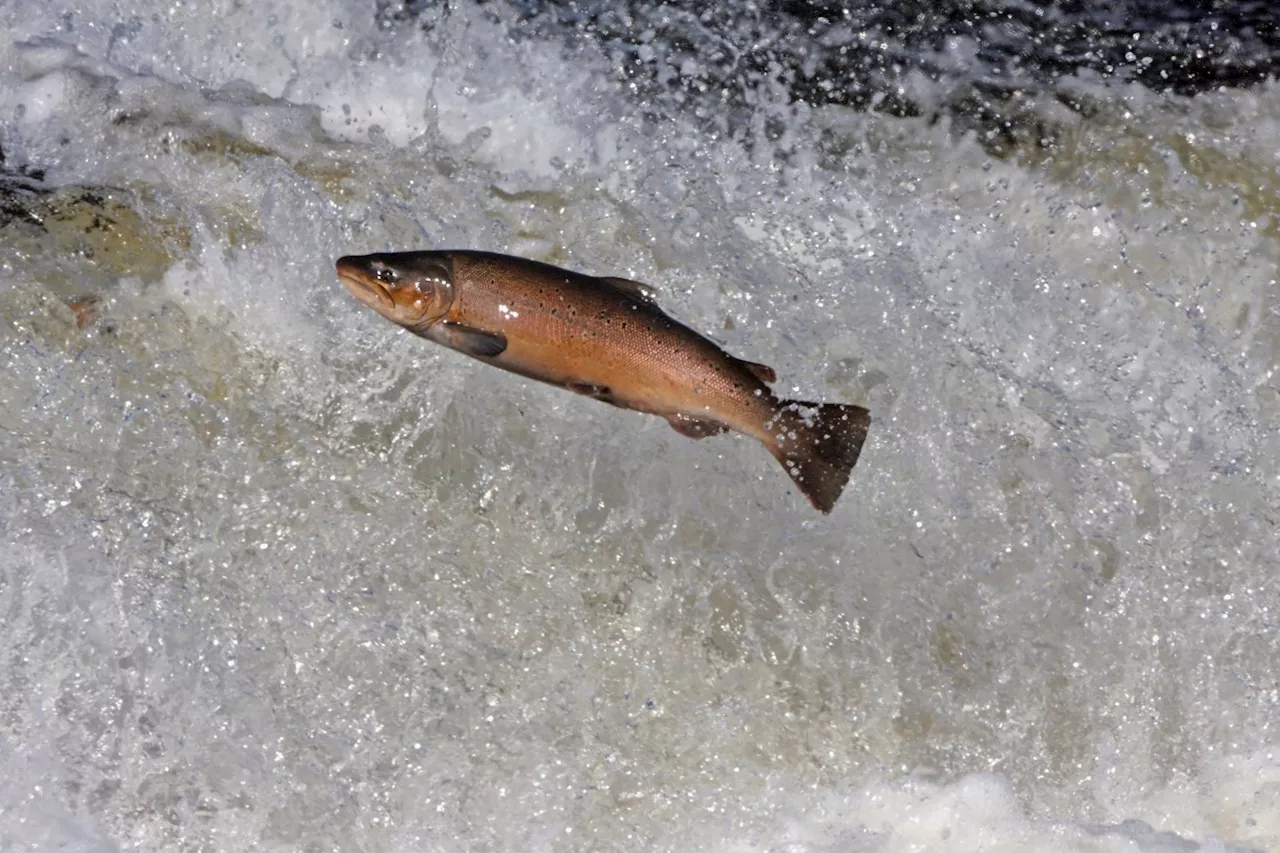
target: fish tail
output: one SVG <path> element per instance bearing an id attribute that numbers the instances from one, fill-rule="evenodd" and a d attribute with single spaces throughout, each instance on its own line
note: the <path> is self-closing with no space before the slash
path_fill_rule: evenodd
<path id="1" fill-rule="evenodd" d="M 858 459 L 865 440 L 870 421 L 868 409 L 855 405 L 815 403 L 783 400 L 780 404 L 773 426 L 769 448 L 801 491 L 819 511 L 829 513 L 842 492 Z M 807 418 L 803 413 L 804 409 L 811 412 Z"/>

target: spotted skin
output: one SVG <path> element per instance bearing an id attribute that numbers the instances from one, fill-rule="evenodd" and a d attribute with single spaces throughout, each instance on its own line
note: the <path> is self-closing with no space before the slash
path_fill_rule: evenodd
<path id="1" fill-rule="evenodd" d="M 596 278 L 527 259 L 474 251 L 389 253 L 339 258 L 338 274 L 355 298 L 414 333 L 498 367 L 621 407 L 663 417 L 681 434 L 700 438 L 730 430 L 756 438 L 770 450 L 817 508 L 828 513 L 845 485 L 865 438 L 870 415 L 861 406 L 799 403 L 778 399 L 764 380 L 775 378 L 771 368 L 734 358 L 708 339 L 664 313 L 652 299 L 649 287 L 625 280 Z M 798 407 L 814 409 L 807 419 Z"/>

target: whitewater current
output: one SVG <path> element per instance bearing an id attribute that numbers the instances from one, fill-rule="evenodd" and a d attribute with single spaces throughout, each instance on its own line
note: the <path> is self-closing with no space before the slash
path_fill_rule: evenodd
<path id="1" fill-rule="evenodd" d="M 1002 158 L 944 117 L 899 117 L 794 101 L 783 80 L 751 90 L 749 121 L 722 129 L 670 108 L 640 110 L 605 50 L 517 37 L 496 6 L 455 3 L 434 27 L 388 29 L 359 1 L 44 3 L 0 3 L 0 850 L 1099 851 L 1280 850 L 1280 427 L 1280 86 L 1177 95 L 1088 77 L 1061 81 L 1089 110 L 1037 102 L 1054 139 Z M 760 446 L 743 437 L 683 438 L 666 424 L 503 373 L 400 331 L 349 298 L 332 271 L 341 254 L 431 248 L 495 250 L 653 284 L 664 309 L 740 356 L 776 368 L 780 395 L 867 405 L 874 419 L 862 458 L 832 515 L 816 514 Z M 686 58 L 663 73 L 697 76 Z"/>

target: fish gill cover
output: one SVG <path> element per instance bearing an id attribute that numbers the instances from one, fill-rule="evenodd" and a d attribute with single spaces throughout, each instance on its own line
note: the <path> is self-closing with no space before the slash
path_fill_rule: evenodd
<path id="1" fill-rule="evenodd" d="M 1275 560 L 1280 494 L 1280 321 L 1276 278 L 1280 91 L 1231 69 L 1273 61 L 1265 21 L 1235 28 L 1226 6 L 1186 19 L 1185 55 L 1202 48 L 1228 88 L 1179 88 L 1071 64 L 1069 74 L 1023 61 L 1029 135 L 1011 138 L 951 94 L 1044 47 L 1005 23 L 977 23 L 942 45 L 859 24 L 902 68 L 882 64 L 884 105 L 800 95 L 787 78 L 871 90 L 881 84 L 820 65 L 724 65 L 702 38 L 751 55 L 813 25 L 763 6 L 725 23 L 651 11 L 600 37 L 551 8 L 492 4 L 374 10 L 364 2 L 182 4 L 0 3 L 0 767 L 0 850 L 1272 850 L 1280 848 L 1280 581 Z M 331 263 L 348 252 L 463 245 L 654 283 L 664 309 L 780 373 L 786 394 L 864 403 L 877 419 L 852 483 L 832 517 L 819 519 L 746 441 L 684 439 L 663 424 L 491 371 L 392 331 L 342 292 Z M 1064 52 L 1114 54 L 1122 42 L 1087 7 L 1009 7 L 1005 22 L 1060 13 Z M 885 5 L 849 13 L 943 21 Z M 1154 11 L 1139 33 L 1182 32 Z"/>

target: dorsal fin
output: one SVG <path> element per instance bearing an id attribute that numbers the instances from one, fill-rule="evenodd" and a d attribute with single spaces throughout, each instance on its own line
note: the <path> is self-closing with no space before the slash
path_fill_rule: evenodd
<path id="1" fill-rule="evenodd" d="M 649 285 L 631 280 L 617 277 L 602 277 L 600 280 L 609 286 L 629 297 L 647 303 L 657 305 L 657 290 Z"/>
<path id="2" fill-rule="evenodd" d="M 766 365 L 751 362 L 740 359 L 736 360 L 758 379 L 767 384 L 772 384 L 776 382 L 777 377 L 774 369 Z"/>

